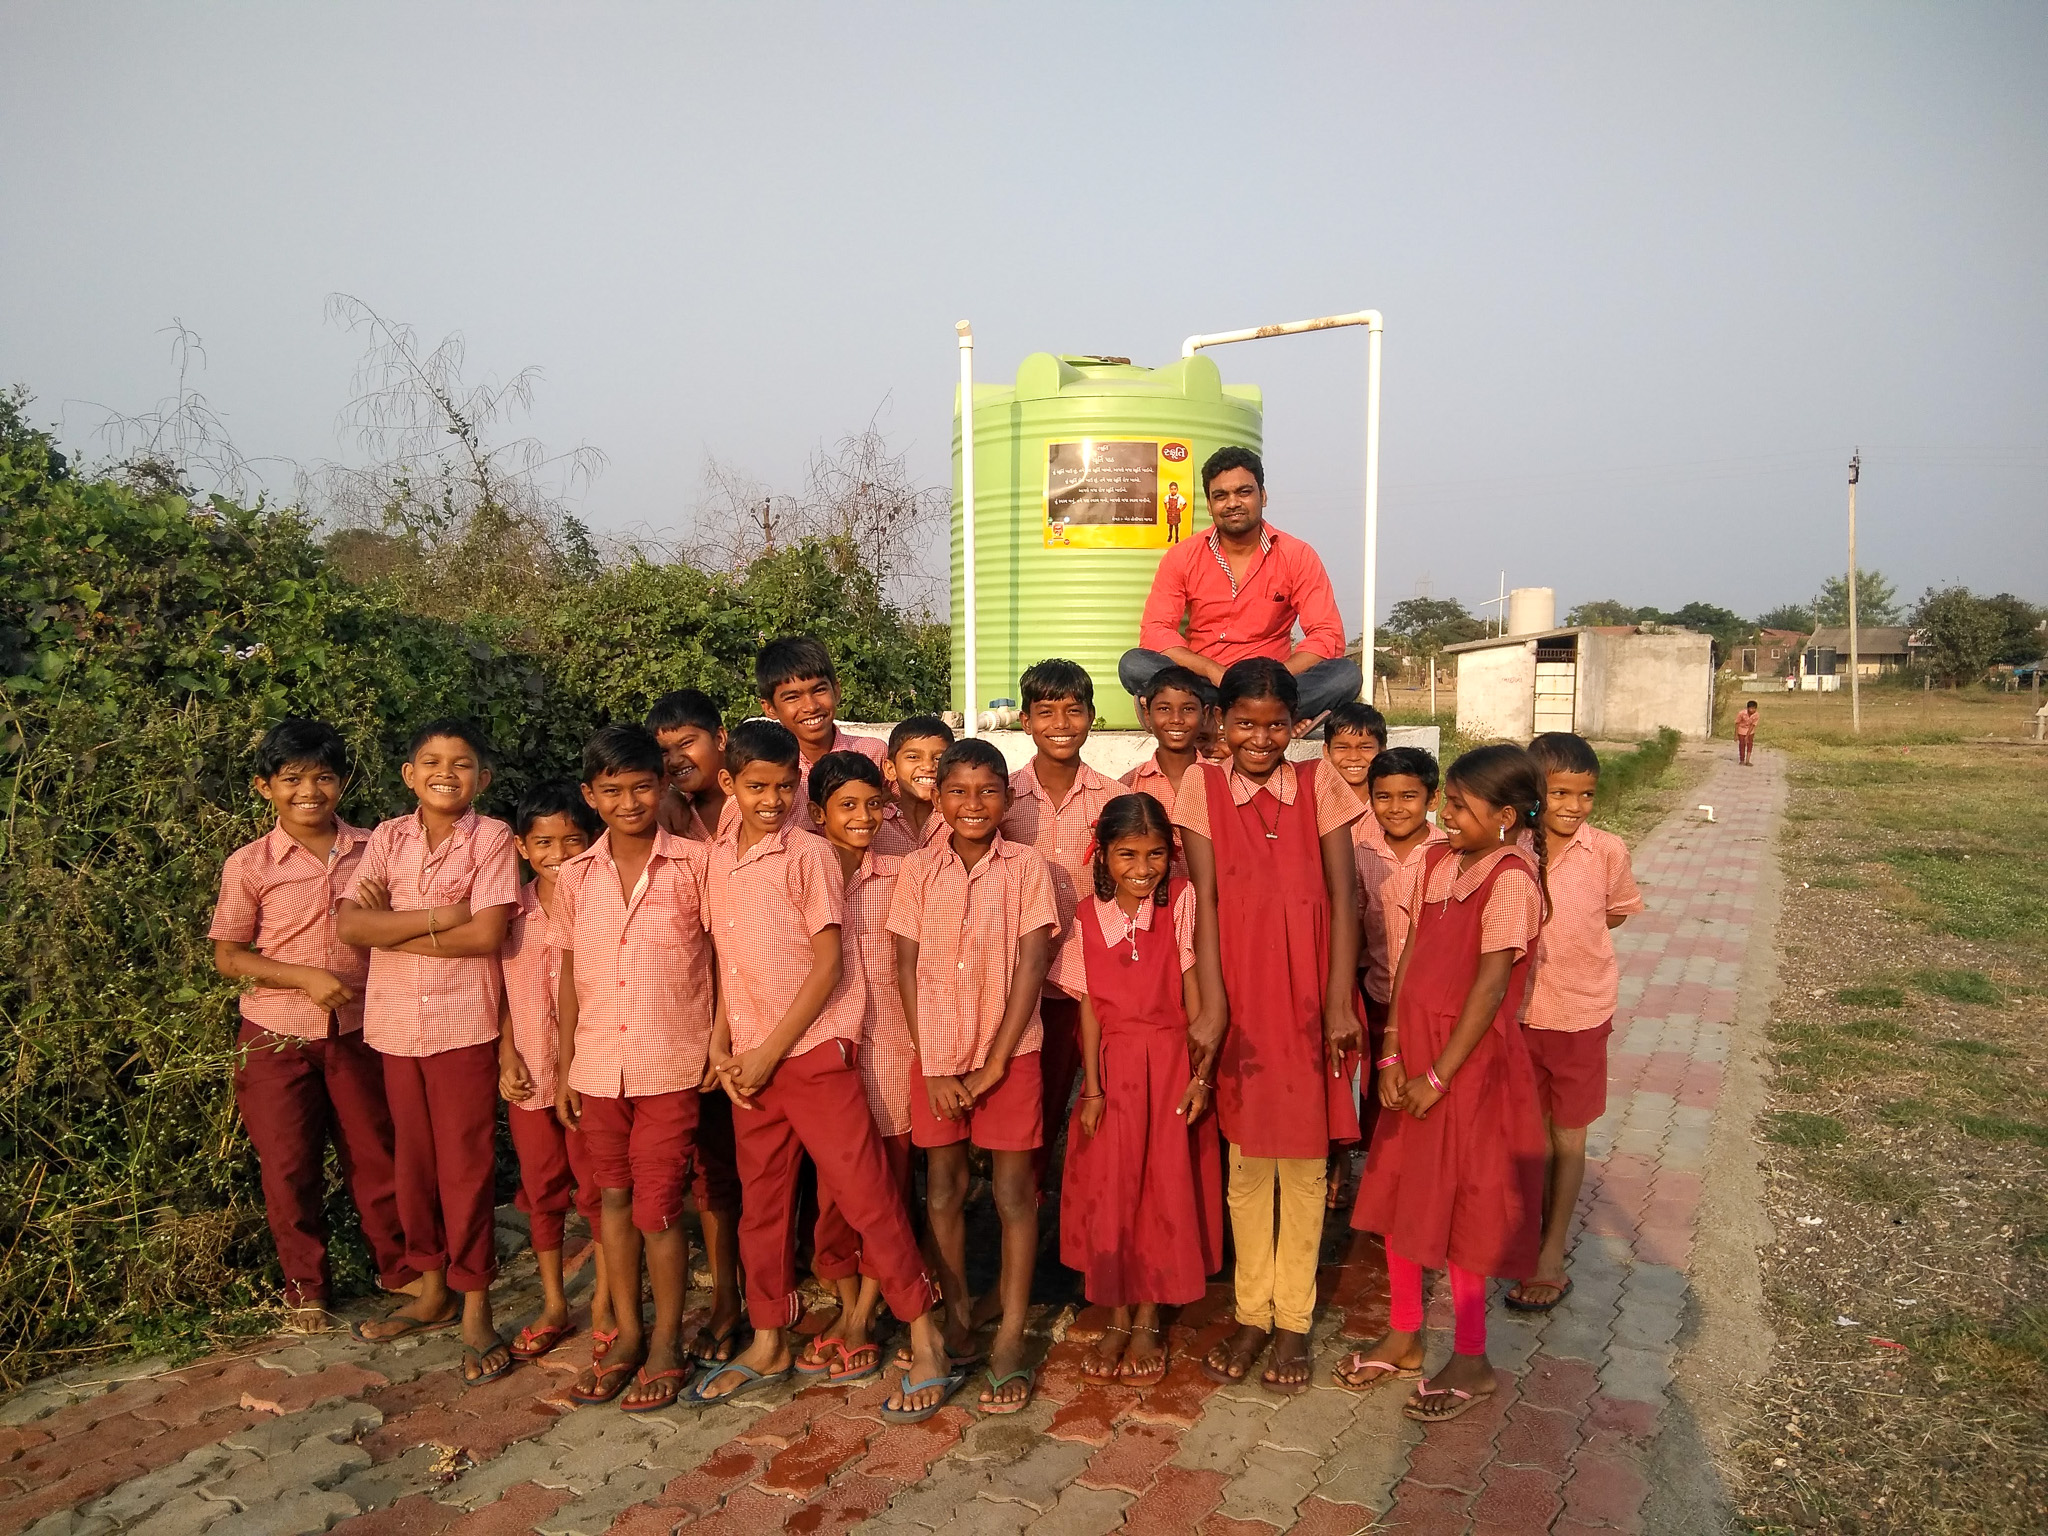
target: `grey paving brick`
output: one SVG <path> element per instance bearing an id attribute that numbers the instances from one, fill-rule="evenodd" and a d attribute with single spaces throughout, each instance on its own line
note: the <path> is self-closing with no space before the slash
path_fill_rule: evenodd
<path id="1" fill-rule="evenodd" d="M 409 1495 L 435 1492 L 443 1485 L 444 1474 L 438 1469 L 442 1453 L 437 1446 L 421 1445 L 411 1448 L 393 1460 L 358 1469 L 334 1485 L 334 1491 L 351 1500 L 365 1510 L 383 1509 Z"/>
<path id="2" fill-rule="evenodd" d="M 340 1444 L 317 1437 L 278 1455 L 251 1462 L 225 1477 L 209 1478 L 201 1490 L 212 1498 L 229 1500 L 244 1511 L 259 1511 L 305 1490 L 330 1489 L 355 1470 L 370 1466 L 370 1454 L 354 1443 Z"/>
<path id="3" fill-rule="evenodd" d="M 966 1431 L 960 1444 L 948 1452 L 948 1462 L 981 1463 L 989 1467 L 1006 1466 L 1019 1460 L 1038 1444 L 1058 1409 L 1056 1404 L 1039 1398 L 1014 1415 L 981 1415 Z"/>
<path id="4" fill-rule="evenodd" d="M 1611 1342 L 1611 1313 L 1592 1313 L 1562 1309 L 1549 1315 L 1542 1333 L 1542 1348 L 1549 1354 L 1595 1362 L 1603 1360 Z"/>
<path id="5" fill-rule="evenodd" d="M 354 1502 L 328 1488 L 295 1491 L 265 1502 L 261 1507 L 241 1513 L 232 1513 L 207 1528 L 211 1536 L 313 1536 L 360 1512 Z"/>
<path id="6" fill-rule="evenodd" d="M 1631 1293 L 1625 1295 L 1615 1317 L 1612 1337 L 1616 1346 L 1650 1350 L 1669 1345 L 1677 1336 L 1682 1322 L 1684 1309 L 1683 1301 L 1651 1296 L 1639 1297 Z"/>
<path id="7" fill-rule="evenodd" d="M 1637 1348 L 1617 1344 L 1611 1347 L 1605 1361 L 1600 1364 L 1600 1389 L 1607 1397 L 1618 1400 L 1661 1403 L 1666 1399 L 1672 1378 L 1671 1368 L 1672 1351 L 1669 1345 L 1658 1348 Z"/>
<path id="8" fill-rule="evenodd" d="M 337 1441 L 352 1439 L 383 1424 L 382 1412 L 366 1403 L 338 1399 L 301 1412 L 265 1418 L 246 1429 L 224 1436 L 220 1443 L 232 1449 L 245 1450 L 266 1458 L 282 1454 L 309 1440 L 318 1439 Z"/>
<path id="9" fill-rule="evenodd" d="M 255 1363 L 267 1369 L 281 1371 L 292 1376 L 315 1373 L 325 1368 L 328 1362 L 319 1351 L 305 1344 L 294 1344 L 271 1353 L 258 1356 Z"/>
<path id="10" fill-rule="evenodd" d="M 650 1439 L 643 1460 L 647 1466 L 664 1471 L 672 1477 L 695 1468 L 734 1436 L 731 1423 L 699 1414 L 685 1422 L 673 1433 Z"/>
<path id="11" fill-rule="evenodd" d="M 207 1472 L 207 1468 L 180 1461 L 151 1471 L 122 1484 L 105 1495 L 84 1505 L 80 1512 L 81 1516 L 131 1524 L 168 1502 L 180 1492 L 196 1485 Z"/>
<path id="12" fill-rule="evenodd" d="M 1265 1521 L 1283 1532 L 1293 1525 L 1298 1505 L 1314 1490 L 1321 1459 L 1305 1453 L 1267 1449 L 1251 1460 L 1241 1473 L 1225 1486 L 1219 1510 L 1225 1515 L 1236 1519 Z"/>
<path id="13" fill-rule="evenodd" d="M 89 1515 L 67 1510 L 60 1510 L 45 1516 L 26 1528 L 22 1536 L 106 1536 L 117 1528 L 114 1520 L 103 1516 Z"/>
<path id="14" fill-rule="evenodd" d="M 1241 1402 L 1212 1398 L 1198 1421 L 1184 1432 L 1172 1464 L 1186 1468 L 1210 1470 L 1228 1474 L 1233 1473 L 1256 1448 L 1274 1411 L 1271 1403 Z"/>
<path id="15" fill-rule="evenodd" d="M 579 1446 L 560 1457 L 549 1471 L 536 1475 L 534 1480 L 543 1487 L 568 1488 L 580 1497 L 587 1497 L 622 1469 L 641 1462 L 651 1450 L 653 1442 L 642 1425 L 618 1425 L 613 1435 Z M 625 1433 L 629 1427 L 641 1433 Z M 673 1474 L 662 1473 L 663 1481 Z"/>
<path id="16" fill-rule="evenodd" d="M 1284 1402 L 1268 1420 L 1260 1442 L 1267 1448 L 1306 1452 L 1319 1457 L 1326 1454 L 1351 1423 L 1359 1404 L 1356 1395 L 1342 1388 L 1316 1384 Z"/>
<path id="17" fill-rule="evenodd" d="M 976 1502 L 980 1494 L 992 1487 L 992 1473 L 985 1465 L 941 1463 L 934 1470 L 934 1475 L 895 1496 L 881 1517 L 893 1523 L 931 1528 L 947 1523 L 959 1507 Z"/>
<path id="18" fill-rule="evenodd" d="M 1316 1493 L 1331 1502 L 1361 1505 L 1381 1515 L 1393 1504 L 1393 1490 L 1405 1475 L 1412 1446 L 1422 1438 L 1423 1426 L 1402 1416 L 1400 1409 L 1410 1390 L 1406 1384 L 1392 1383 L 1366 1397 L 1349 1435 L 1319 1467 Z"/>
<path id="19" fill-rule="evenodd" d="M 1125 1509 L 1133 1502 L 1133 1495 L 1117 1490 L 1097 1490 L 1074 1484 L 1065 1489 L 1052 1509 L 1031 1522 L 1025 1529 L 1029 1536 L 1105 1536 L 1123 1523 Z"/>
<path id="20" fill-rule="evenodd" d="M 472 1511 L 500 1499 L 510 1488 L 544 1475 L 564 1452 L 563 1448 L 535 1439 L 513 1442 L 489 1460 L 468 1468 L 431 1496 L 438 1502 L 458 1506 Z"/>
<path id="21" fill-rule="evenodd" d="M 180 1494 L 128 1529 L 129 1536 L 194 1536 L 236 1513 L 234 1505 L 190 1492 Z"/>
<path id="22" fill-rule="evenodd" d="M 995 1503 L 982 1499 L 954 1512 L 950 1519 L 938 1527 L 943 1536 L 1018 1536 L 1036 1516 L 1031 1507 L 1020 1503 Z"/>
<path id="23" fill-rule="evenodd" d="M 995 1469 L 984 1497 L 1002 1502 L 1027 1505 L 1040 1514 L 1053 1508 L 1059 1494 L 1082 1470 L 1095 1453 L 1096 1447 L 1042 1437 L 1023 1457 L 1005 1467 Z"/>
<path id="24" fill-rule="evenodd" d="M 544 1536 L 602 1536 L 626 1508 L 655 1499 L 668 1480 L 668 1475 L 637 1466 L 629 1466 L 621 1469 L 610 1478 L 539 1522 L 534 1528 Z M 798 1506 L 792 1504 L 792 1514 Z"/>
<path id="25" fill-rule="evenodd" d="M 1541 1343 L 1544 1319 L 1540 1316 L 1517 1314 L 1503 1309 L 1488 1316 L 1487 1353 L 1495 1366 L 1513 1373 L 1520 1372 Z"/>
<path id="26" fill-rule="evenodd" d="M 457 1332 L 449 1332 L 376 1347 L 374 1352 L 363 1357 L 367 1368 L 375 1370 L 393 1384 L 408 1382 L 423 1374 L 434 1371 L 459 1369 L 462 1360 L 463 1346 Z"/>

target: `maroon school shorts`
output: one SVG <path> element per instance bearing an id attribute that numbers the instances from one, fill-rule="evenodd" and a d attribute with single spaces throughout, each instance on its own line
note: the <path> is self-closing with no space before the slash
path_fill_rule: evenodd
<path id="1" fill-rule="evenodd" d="M 1553 1126 L 1563 1129 L 1587 1128 L 1605 1112 L 1607 1096 L 1607 1058 L 1612 1019 L 1590 1030 L 1565 1031 L 1524 1026 L 1523 1033 L 1530 1054 L 1542 1111 Z"/>
<path id="2" fill-rule="evenodd" d="M 609 1097 L 583 1093 L 580 1129 L 584 1135 L 592 1174 L 602 1189 L 631 1191 L 633 1225 L 643 1232 L 659 1232 L 676 1225 L 682 1216 L 694 1158 L 693 1144 L 698 1122 L 700 1093 L 695 1088 L 635 1097 Z"/>
<path id="3" fill-rule="evenodd" d="M 1024 1151 L 1037 1149 L 1044 1141 L 1043 1082 L 1039 1051 L 1011 1057 L 1004 1079 L 960 1120 L 942 1120 L 933 1114 L 923 1079 L 911 1079 L 912 1144 L 925 1149 L 968 1142 L 985 1150 Z"/>

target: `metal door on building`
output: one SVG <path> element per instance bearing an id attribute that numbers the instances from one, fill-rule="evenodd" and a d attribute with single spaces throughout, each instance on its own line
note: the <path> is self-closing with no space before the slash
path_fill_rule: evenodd
<path id="1" fill-rule="evenodd" d="M 1576 652 L 1573 646 L 1539 646 L 1536 655 L 1533 732 L 1571 732 L 1575 727 L 1576 683 Z"/>

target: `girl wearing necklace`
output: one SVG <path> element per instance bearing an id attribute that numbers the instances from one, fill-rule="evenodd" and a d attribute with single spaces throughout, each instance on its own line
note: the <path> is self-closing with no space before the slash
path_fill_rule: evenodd
<path id="1" fill-rule="evenodd" d="M 1067 1150 L 1061 1205 L 1061 1261 L 1082 1273 L 1087 1301 L 1114 1309 L 1101 1339 L 1082 1366 L 1089 1378 L 1140 1387 L 1160 1381 L 1168 1368 L 1159 1307 L 1195 1302 L 1222 1261 L 1221 1163 L 1214 1118 L 1207 1114 L 1212 1084 L 1193 1071 L 1187 1039 L 1188 1020 L 1195 1009 L 1195 893 L 1185 880 L 1170 878 L 1172 831 L 1165 810 L 1150 794 L 1133 793 L 1109 800 L 1097 820 L 1092 857 L 1094 895 L 1076 913 L 1083 973 L 1058 979 L 1081 998 L 1082 1095 Z"/>
<path id="2" fill-rule="evenodd" d="M 1198 763 L 1184 777 L 1174 807 L 1197 897 L 1198 1017 L 1190 1033 L 1198 1075 L 1215 1082 L 1220 1131 L 1229 1144 L 1229 1201 L 1235 1250 L 1235 1333 L 1211 1350 L 1204 1372 L 1222 1382 L 1242 1381 L 1270 1343 L 1273 1357 L 1259 1379 L 1273 1391 L 1297 1393 L 1310 1382 L 1309 1344 L 1330 1143 L 1357 1140 L 1358 1126 L 1349 1080 L 1362 1033 L 1355 981 L 1359 932 L 1351 823 L 1365 811 L 1341 777 L 1319 761 L 1286 762 L 1298 702 L 1295 677 L 1277 660 L 1253 657 L 1229 667 L 1219 683 L 1221 727 L 1229 764 Z"/>

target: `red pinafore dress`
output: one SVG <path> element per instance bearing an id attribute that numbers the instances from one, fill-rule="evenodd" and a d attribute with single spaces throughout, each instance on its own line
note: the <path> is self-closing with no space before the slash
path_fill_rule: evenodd
<path id="1" fill-rule="evenodd" d="M 1081 927 L 1088 997 L 1099 1024 L 1104 1116 L 1094 1136 L 1083 1134 L 1077 1117 L 1069 1124 L 1061 1198 L 1061 1260 L 1084 1276 L 1084 1294 L 1093 1305 L 1122 1306 L 1148 1302 L 1186 1305 L 1203 1295 L 1207 1278 L 1222 1266 L 1221 1158 L 1214 1115 L 1206 1114 L 1192 1126 L 1176 1110 L 1191 1078 L 1181 964 L 1170 905 L 1152 912 L 1152 925 L 1113 947 L 1105 943 L 1093 900 L 1084 898 L 1074 920 Z M 1169 893 L 1175 902 L 1187 885 L 1174 880 Z"/>
<path id="2" fill-rule="evenodd" d="M 1535 1273 L 1540 1241 L 1547 1141 L 1526 1043 L 1516 1020 L 1526 987 L 1531 954 L 1526 951 L 1514 962 L 1505 996 L 1487 1032 L 1457 1072 L 1448 1092 L 1419 1120 L 1404 1112 L 1384 1112 L 1375 1129 L 1351 1224 L 1356 1229 L 1382 1234 L 1396 1253 L 1425 1268 L 1442 1269 L 1448 1262 L 1483 1276 L 1523 1278 Z M 1526 855 L 1512 848 L 1466 898 L 1422 902 L 1407 956 L 1396 1023 L 1405 1073 L 1418 1077 L 1434 1064 L 1457 1024 L 1477 972 L 1484 910 L 1497 882 L 1511 866 L 1534 874 Z M 1428 852 L 1419 889 L 1453 850 L 1442 845 Z"/>
<path id="3" fill-rule="evenodd" d="M 1325 1159 L 1331 1143 L 1356 1141 L 1360 1132 L 1349 1079 L 1356 1058 L 1349 1055 L 1336 1076 L 1326 1060 L 1323 1013 L 1330 954 L 1330 910 L 1318 829 L 1314 778 L 1320 763 L 1295 763 L 1296 793 L 1290 806 L 1265 789 L 1242 806 L 1234 804 L 1224 769 L 1202 762 L 1215 862 L 1221 967 L 1230 1020 L 1216 1071 L 1216 1098 L 1221 1134 L 1249 1158 Z"/>

